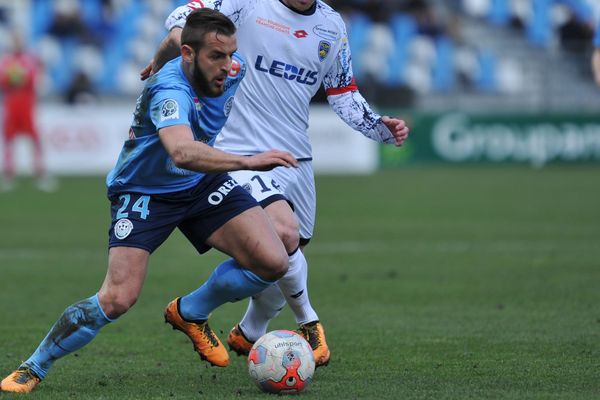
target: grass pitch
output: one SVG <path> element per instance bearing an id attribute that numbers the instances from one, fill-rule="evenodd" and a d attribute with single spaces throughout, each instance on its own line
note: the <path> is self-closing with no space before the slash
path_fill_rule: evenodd
<path id="1" fill-rule="evenodd" d="M 329 366 L 317 370 L 313 381 L 301 399 L 600 399 L 600 168 L 592 166 L 566 166 L 534 170 L 523 167 L 434 167 L 389 171 L 366 177 L 318 177 L 317 184 L 319 200 L 316 235 L 307 249 L 311 300 L 325 325 L 333 356 Z M 231 366 L 225 369 L 209 368 L 197 357 L 186 337 L 163 324 L 162 309 L 173 297 L 187 293 L 203 282 L 222 257 L 214 251 L 200 258 L 178 232 L 153 255 L 144 291 L 137 305 L 116 323 L 105 328 L 91 345 L 57 362 L 47 378 L 28 399 L 265 399 L 248 377 L 244 359 L 233 356 Z M 39 193 L 25 180 L 15 192 L 0 195 L 0 375 L 5 376 L 32 352 L 65 307 L 96 292 L 105 274 L 109 209 L 102 178 L 64 178 L 60 192 L 53 194 Z M 210 323 L 224 341 L 228 330 L 244 313 L 246 302 L 225 305 L 214 313 Z M 295 326 L 288 309 L 270 325 L 274 329 Z M 3 393 L 1 399 L 24 398 Z"/>

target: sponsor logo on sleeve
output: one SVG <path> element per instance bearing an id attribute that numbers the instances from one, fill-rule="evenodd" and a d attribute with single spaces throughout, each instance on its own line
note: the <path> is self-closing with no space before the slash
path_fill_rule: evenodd
<path id="1" fill-rule="evenodd" d="M 178 104 L 175 100 L 171 99 L 167 99 L 163 104 L 161 110 L 161 116 L 160 121 L 179 119 L 179 108 Z"/>

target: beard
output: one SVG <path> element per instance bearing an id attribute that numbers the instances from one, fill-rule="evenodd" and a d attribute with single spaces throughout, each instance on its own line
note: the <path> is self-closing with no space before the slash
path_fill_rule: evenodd
<path id="1" fill-rule="evenodd" d="M 194 57 L 194 66 L 192 75 L 194 84 L 200 91 L 204 96 L 209 97 L 218 97 L 224 93 L 224 85 L 221 87 L 214 87 L 208 79 L 198 63 L 196 57 Z"/>

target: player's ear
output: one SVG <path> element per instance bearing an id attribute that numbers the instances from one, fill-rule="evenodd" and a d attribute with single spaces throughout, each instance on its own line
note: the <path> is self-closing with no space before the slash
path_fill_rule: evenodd
<path id="1" fill-rule="evenodd" d="M 193 49 L 188 45 L 185 44 L 181 46 L 181 51 L 182 57 L 184 61 L 189 63 L 193 62 L 195 55 L 195 53 Z"/>

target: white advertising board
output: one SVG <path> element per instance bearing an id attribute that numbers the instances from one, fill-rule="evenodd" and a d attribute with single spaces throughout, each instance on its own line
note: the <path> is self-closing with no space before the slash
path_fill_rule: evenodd
<path id="1" fill-rule="evenodd" d="M 114 104 L 104 104 L 72 107 L 58 104 L 41 104 L 38 109 L 38 126 L 44 149 L 44 157 L 48 169 L 53 175 L 97 175 L 106 174 L 113 166 L 117 158 L 124 140 L 128 137 L 128 131 L 132 118 L 134 102 L 119 102 Z M 377 145 L 349 127 L 327 106 L 312 108 L 311 113 L 309 133 L 313 147 L 315 172 L 320 173 L 368 173 L 374 171 L 378 165 Z M 18 140 L 15 144 L 15 156 L 17 171 L 21 174 L 31 174 L 32 168 L 31 145 L 25 140 Z"/>

